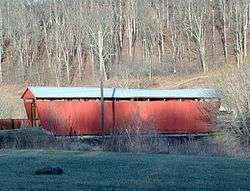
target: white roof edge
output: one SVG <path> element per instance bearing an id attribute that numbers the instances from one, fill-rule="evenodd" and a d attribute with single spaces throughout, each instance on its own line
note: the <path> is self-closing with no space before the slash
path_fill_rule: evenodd
<path id="1" fill-rule="evenodd" d="M 138 89 L 116 88 L 104 88 L 104 98 L 108 99 L 131 98 L 217 98 L 219 99 L 223 97 L 219 92 L 214 89 L 176 89 L 172 90 L 154 89 Z M 28 88 L 36 98 L 53 98 L 53 99 L 57 98 L 61 99 L 66 98 L 100 98 L 100 87 L 52 87 L 32 86 L 28 87 Z"/>

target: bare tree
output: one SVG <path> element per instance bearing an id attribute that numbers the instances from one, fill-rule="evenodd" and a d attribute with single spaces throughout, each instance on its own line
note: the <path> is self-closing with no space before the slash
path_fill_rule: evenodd
<path id="1" fill-rule="evenodd" d="M 241 2 L 236 2 L 234 8 L 235 27 L 236 45 L 236 49 L 237 67 L 239 68 L 246 62 L 247 52 L 247 37 L 248 21 L 249 13 L 248 8 L 250 4 L 245 1 Z"/>
<path id="2" fill-rule="evenodd" d="M 128 11 L 126 16 L 127 18 L 127 27 L 128 45 L 128 53 L 130 58 L 132 58 L 133 49 L 134 41 L 136 33 L 136 23 L 137 5 L 137 0 L 130 0 L 126 3 L 127 11 Z"/>
<path id="3" fill-rule="evenodd" d="M 97 3 L 95 7 L 91 10 L 90 11 L 89 15 L 91 15 L 87 18 L 87 22 L 86 24 L 88 28 L 87 33 L 90 38 L 89 37 L 89 42 L 91 47 L 94 51 L 95 54 L 98 59 L 99 65 L 99 70 L 101 75 L 103 75 L 105 81 L 108 79 L 107 74 L 107 66 L 106 64 L 112 53 L 112 44 L 110 44 L 110 40 L 112 39 L 111 33 L 110 35 L 110 30 L 112 30 L 112 24 L 113 26 L 112 17 L 110 7 L 106 7 L 105 4 L 103 8 L 102 5 L 101 5 Z"/>
<path id="4" fill-rule="evenodd" d="M 198 49 L 199 59 L 203 72 L 209 71 L 208 70 L 207 65 L 205 59 L 205 39 L 206 41 L 205 34 L 205 16 L 206 10 L 204 6 L 198 6 L 203 3 L 205 2 L 203 1 L 199 1 L 200 4 L 197 3 L 195 4 L 192 2 L 189 4 L 191 13 L 191 25 L 190 27 L 191 37 L 193 37 L 197 45 Z"/>
<path id="5" fill-rule="evenodd" d="M 236 1 L 224 0 L 215 1 L 195 0 L 131 0 L 127 1 L 121 0 L 105 0 L 101 1 L 87 0 L 83 1 L 77 0 L 53 0 L 37 1 L 15 0 L 11 1 L 2 0 L 0 18 L 0 55 L 1 59 L 0 70 L 0 81 L 49 85 L 69 85 L 82 83 L 90 78 L 95 82 L 96 71 L 104 70 L 104 78 L 118 78 L 122 75 L 126 78 L 138 78 L 139 73 L 149 77 L 173 73 L 180 74 L 191 72 L 198 72 L 197 68 L 201 68 L 203 72 L 207 72 L 209 68 L 217 67 L 216 63 L 221 62 L 220 57 L 224 57 L 227 64 L 231 55 L 236 57 L 236 63 L 239 68 L 247 62 L 247 43 L 250 18 L 250 6 L 247 0 Z M 208 62 L 212 56 L 213 63 Z"/>
<path id="6" fill-rule="evenodd" d="M 164 1 L 162 1 L 160 0 L 156 5 L 156 38 L 158 54 L 158 62 L 160 63 L 165 53 L 165 47 L 164 36 L 165 20 L 166 22 L 165 15 L 165 6 Z M 166 21 L 169 22 L 168 20 Z M 168 23 L 166 24 L 169 25 Z M 168 4 L 168 1 L 167 2 Z M 168 8 L 167 9 L 168 11 Z"/>
<path id="7" fill-rule="evenodd" d="M 219 7 L 220 13 L 222 20 L 222 32 L 223 30 L 222 34 L 223 38 L 222 37 L 223 47 L 224 54 L 225 60 L 226 65 L 228 62 L 228 50 L 227 33 L 227 9 L 226 4 L 227 4 L 226 0 L 220 0 L 219 3 Z"/>

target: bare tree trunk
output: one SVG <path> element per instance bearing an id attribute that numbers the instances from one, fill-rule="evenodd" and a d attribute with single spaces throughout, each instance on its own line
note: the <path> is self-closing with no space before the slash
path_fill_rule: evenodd
<path id="1" fill-rule="evenodd" d="M 119 8 L 119 43 L 120 47 L 118 48 L 122 49 L 123 47 L 123 13 L 122 4 L 122 0 L 119 0 L 119 6 L 118 4 Z"/>
<path id="2" fill-rule="evenodd" d="M 199 5 L 191 5 L 191 9 L 188 11 L 193 11 L 190 13 L 193 22 L 189 23 L 191 24 L 190 28 L 191 34 L 195 39 L 195 41 L 197 45 L 198 53 L 201 66 L 204 73 L 208 71 L 207 65 L 205 61 L 205 28 L 204 17 L 206 10 L 204 7 L 199 7 Z"/>
<path id="3" fill-rule="evenodd" d="M 170 25 L 171 35 L 171 40 L 172 52 L 171 50 L 172 55 L 173 73 L 176 73 L 177 72 L 176 67 L 176 57 L 178 49 L 177 44 L 177 40 L 176 27 L 175 18 L 175 14 L 173 14 L 172 19 L 172 25 Z"/>
<path id="4" fill-rule="evenodd" d="M 62 51 L 61 49 L 63 55 L 65 66 L 66 64 L 66 70 L 67 82 L 69 85 L 70 81 L 70 72 L 69 57 L 68 50 L 64 50 L 62 47 Z"/>
<path id="5" fill-rule="evenodd" d="M 216 50 L 216 46 L 215 31 L 215 13 L 213 9 L 212 16 L 213 14 L 212 19 L 212 55 L 213 65 L 215 65 Z"/>
<path id="6" fill-rule="evenodd" d="M 248 10 L 246 5 L 244 4 L 236 3 L 235 6 L 235 14 L 234 12 L 235 18 L 235 27 L 236 43 L 236 51 L 237 67 L 239 68 L 246 62 L 247 52 L 247 38 L 248 20 Z"/>
<path id="7" fill-rule="evenodd" d="M 225 0 L 220 0 L 220 9 L 222 16 L 222 20 L 223 24 L 222 22 L 223 32 L 223 48 L 225 60 L 225 63 L 228 64 L 228 50 L 227 45 L 228 47 L 227 36 L 227 30 L 226 21 L 227 23 L 226 16 L 226 4 Z"/>
<path id="8" fill-rule="evenodd" d="M 46 28 L 46 24 L 47 23 L 43 22 L 43 29 L 45 42 L 45 46 L 47 58 L 48 66 L 50 70 L 51 68 L 51 57 L 50 59 L 51 54 L 49 50 L 48 40 L 48 36 Z"/>
<path id="9" fill-rule="evenodd" d="M 107 81 L 107 75 L 105 67 L 104 59 L 103 50 L 103 42 L 104 38 L 101 26 L 98 32 L 98 48 L 99 62 L 101 75 L 103 75 L 105 81 L 106 79 Z"/>
<path id="10" fill-rule="evenodd" d="M 177 39 L 175 31 L 172 31 L 171 33 L 171 37 L 172 51 L 172 60 L 173 64 L 172 62 L 173 66 L 173 70 L 174 68 L 173 73 L 174 73 L 178 72 L 176 70 L 176 57 L 177 49 L 178 49 L 176 45 L 176 40 L 177 42 L 176 38 Z"/>
<path id="11" fill-rule="evenodd" d="M 92 47 L 90 49 L 91 60 L 92 70 L 93 80 L 95 80 L 95 68 L 94 55 L 94 51 Z"/>
<path id="12" fill-rule="evenodd" d="M 135 36 L 137 31 L 136 30 L 136 21 L 135 23 L 136 15 L 135 17 L 136 11 L 136 6 L 137 1 L 133 0 L 129 0 L 128 5 L 127 21 L 128 33 L 128 49 L 129 57 L 132 58 L 133 56 L 133 51 Z"/>
<path id="13" fill-rule="evenodd" d="M 243 53 L 244 51 L 243 56 L 243 62 L 246 63 L 247 55 L 247 36 L 248 30 L 247 32 L 248 26 L 248 17 L 249 13 L 248 12 L 248 8 L 250 4 L 247 5 L 247 6 L 242 9 L 244 9 L 243 16 Z"/>
<path id="14" fill-rule="evenodd" d="M 83 61 L 82 54 L 80 46 L 80 44 L 77 49 L 77 56 L 78 66 L 78 70 L 79 80 L 82 81 L 82 65 Z"/>
<path id="15" fill-rule="evenodd" d="M 144 64 L 146 64 L 149 70 L 148 71 L 148 75 L 150 81 L 152 78 L 152 68 L 151 55 L 150 53 L 148 40 L 144 35 L 143 40 L 143 60 Z"/>
<path id="16" fill-rule="evenodd" d="M 169 29 L 170 23 L 170 19 L 169 16 L 170 18 L 169 13 L 169 0 L 166 0 L 166 24 Z M 165 7 L 164 2 L 164 0 L 163 1 L 163 7 Z"/>
<path id="17" fill-rule="evenodd" d="M 204 42 L 199 43 L 201 44 L 199 47 L 199 52 L 200 62 L 202 66 L 204 74 L 206 71 L 207 73 L 208 68 L 207 70 L 207 66 L 205 60 L 205 47 Z"/>
<path id="18" fill-rule="evenodd" d="M 3 81 L 3 77 L 2 66 L 2 61 L 3 47 L 3 20 L 1 11 L 1 7 L 0 10 L 0 83 L 4 82 Z"/>
<path id="19" fill-rule="evenodd" d="M 158 9 L 157 14 L 157 41 L 158 57 L 158 62 L 160 63 L 162 59 L 162 58 L 164 55 L 165 50 L 164 45 L 164 39 L 163 35 L 164 31 L 164 9 L 165 11 L 164 6 L 164 1 L 161 1 L 163 2 L 158 5 L 160 7 L 156 8 Z"/>
<path id="20" fill-rule="evenodd" d="M 133 22 L 131 18 L 128 18 L 127 23 L 128 21 L 128 49 L 129 57 L 132 58 L 132 53 L 133 39 L 133 25 L 132 21 Z"/>

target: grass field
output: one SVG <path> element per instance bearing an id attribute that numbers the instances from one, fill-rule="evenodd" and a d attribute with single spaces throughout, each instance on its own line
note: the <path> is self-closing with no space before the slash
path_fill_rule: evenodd
<path id="1" fill-rule="evenodd" d="M 12 191 L 19 190 L 105 190 L 122 190 L 126 191 L 137 190 L 250 190 L 250 159 L 223 158 L 217 157 L 180 156 L 157 154 L 128 154 L 95 152 L 71 152 L 49 151 L 16 151 L 10 150 L 0 152 L 0 190 L 8 190 Z M 57 176 L 49 175 L 38 176 L 34 175 L 34 171 L 38 168 L 49 165 L 63 167 L 65 174 Z"/>

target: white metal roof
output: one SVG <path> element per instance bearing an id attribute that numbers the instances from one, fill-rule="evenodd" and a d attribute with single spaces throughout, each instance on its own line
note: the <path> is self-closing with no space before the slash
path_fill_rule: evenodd
<path id="1" fill-rule="evenodd" d="M 221 98 L 220 94 L 216 90 L 212 89 L 181 89 L 171 90 L 149 89 L 133 89 L 111 88 L 104 88 L 104 98 L 109 99 L 122 99 L 137 98 Z M 101 98 L 100 88 L 96 87 L 28 87 L 28 88 L 36 98 L 42 98 L 40 99 L 49 98 L 55 99 L 57 98 L 61 99 L 66 98 Z"/>

